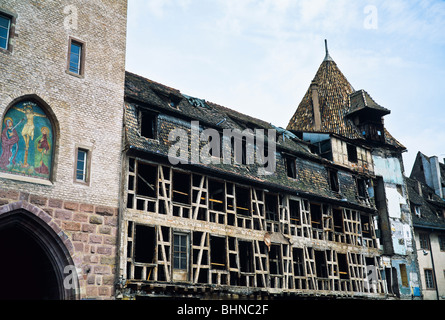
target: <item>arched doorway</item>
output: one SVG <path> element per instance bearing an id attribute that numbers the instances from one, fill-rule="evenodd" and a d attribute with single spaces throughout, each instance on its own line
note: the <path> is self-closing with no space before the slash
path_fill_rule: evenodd
<path id="1" fill-rule="evenodd" d="M 64 274 L 65 267 L 73 264 L 69 253 L 59 236 L 42 220 L 34 214 L 22 209 L 0 214 L 0 274 L 2 278 L 0 282 L 0 299 L 18 299 L 49 300 L 75 299 L 77 295 L 77 277 L 75 285 L 64 288 L 64 277 L 68 274 Z"/>

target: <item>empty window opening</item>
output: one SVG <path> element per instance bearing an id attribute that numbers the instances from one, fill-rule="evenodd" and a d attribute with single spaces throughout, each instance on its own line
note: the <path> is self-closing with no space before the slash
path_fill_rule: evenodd
<path id="1" fill-rule="evenodd" d="M 138 223 L 135 227 L 134 261 L 142 263 L 154 263 L 155 258 L 156 236 L 156 231 L 155 227 L 151 227 L 143 225 L 138 225 Z"/>
<path id="2" fill-rule="evenodd" d="M 337 232 L 343 233 L 344 232 L 343 217 L 343 210 L 339 208 L 333 208 L 333 215 L 334 231 Z"/>
<path id="3" fill-rule="evenodd" d="M 266 193 L 265 197 L 266 205 L 266 219 L 274 221 L 278 221 L 279 220 L 278 207 L 278 196 L 273 194 Z"/>
<path id="4" fill-rule="evenodd" d="M 311 221 L 312 227 L 318 229 L 322 229 L 323 227 L 322 220 L 322 216 L 321 205 L 319 204 L 314 203 L 310 203 Z"/>
<path id="5" fill-rule="evenodd" d="M 322 251 L 314 250 L 315 254 L 316 274 L 318 278 L 327 278 L 328 276 L 328 272 L 326 258 L 325 251 Z"/>
<path id="6" fill-rule="evenodd" d="M 226 268 L 226 259 L 227 261 L 226 254 L 227 253 L 226 246 L 226 239 L 223 237 L 210 236 L 210 248 L 211 268 L 214 269 L 221 269 L 225 270 Z"/>
<path id="7" fill-rule="evenodd" d="M 156 136 L 157 128 L 157 115 L 154 113 L 146 111 L 141 110 L 139 115 L 140 119 L 140 132 L 141 136 L 152 139 L 156 139 L 157 135 Z"/>
<path id="8" fill-rule="evenodd" d="M 156 197 L 157 175 L 157 168 L 156 166 L 140 162 L 137 162 L 137 178 L 136 193 L 141 196 Z"/>
<path id="9" fill-rule="evenodd" d="M 239 241 L 238 244 L 239 251 L 240 271 L 242 272 L 249 273 L 253 273 L 254 271 L 253 258 L 254 258 L 253 251 L 253 247 L 251 242 L 247 241 Z"/>
<path id="10" fill-rule="evenodd" d="M 328 174 L 328 179 L 329 185 L 332 191 L 338 192 L 339 190 L 338 172 L 336 170 L 332 170 L 329 169 L 327 170 Z"/>
<path id="11" fill-rule="evenodd" d="M 357 190 L 359 198 L 367 198 L 367 189 L 366 180 L 361 178 L 357 178 L 356 180 Z"/>
<path id="12" fill-rule="evenodd" d="M 304 256 L 303 249 L 301 248 L 293 248 L 293 254 L 294 272 L 294 276 L 305 276 L 304 267 Z"/>
<path id="13" fill-rule="evenodd" d="M 347 255 L 345 254 L 337 253 L 338 265 L 338 267 L 340 279 L 349 279 L 349 270 L 348 266 Z"/>
<path id="14" fill-rule="evenodd" d="M 399 265 L 401 277 L 402 282 L 402 286 L 407 287 L 409 286 L 407 272 L 406 266 L 405 264 L 401 264 Z"/>
<path id="15" fill-rule="evenodd" d="M 348 161 L 353 163 L 357 163 L 358 162 L 357 151 L 357 147 L 353 145 L 349 144 L 347 144 L 347 149 Z"/>
<path id="16" fill-rule="evenodd" d="M 225 186 L 224 182 L 216 181 L 218 180 L 209 179 L 208 181 L 209 203 L 209 209 L 212 210 L 224 212 L 225 210 Z"/>
<path id="17" fill-rule="evenodd" d="M 172 181 L 173 185 L 173 201 L 185 204 L 190 204 L 191 199 L 190 195 L 191 185 L 191 179 L 190 174 L 177 171 L 173 171 L 173 177 Z"/>
<path id="18" fill-rule="evenodd" d="M 173 267 L 174 269 L 183 270 L 188 270 L 188 256 L 189 238 L 188 234 L 182 233 L 176 233 L 176 231 L 173 235 L 174 240 L 173 251 Z"/>
<path id="19" fill-rule="evenodd" d="M 286 157 L 285 160 L 286 164 L 287 176 L 291 178 L 296 179 L 296 159 L 292 157 Z"/>
<path id="20" fill-rule="evenodd" d="M 300 205 L 299 201 L 293 200 L 289 200 L 290 221 L 291 224 L 297 225 L 301 225 L 300 214 Z"/>
<path id="21" fill-rule="evenodd" d="M 362 233 L 363 237 L 368 238 L 372 238 L 371 227 L 371 220 L 369 216 L 369 215 L 362 214 L 361 217 L 361 225 Z"/>
<path id="22" fill-rule="evenodd" d="M 236 185 L 235 189 L 236 205 L 236 210 L 237 214 L 245 215 L 250 216 L 251 214 L 251 199 L 250 190 L 247 188 Z"/>
<path id="23" fill-rule="evenodd" d="M 270 274 L 275 275 L 281 275 L 282 273 L 282 267 L 281 260 L 282 262 L 281 255 L 281 245 L 272 245 L 270 246 L 269 257 L 269 270 Z"/>

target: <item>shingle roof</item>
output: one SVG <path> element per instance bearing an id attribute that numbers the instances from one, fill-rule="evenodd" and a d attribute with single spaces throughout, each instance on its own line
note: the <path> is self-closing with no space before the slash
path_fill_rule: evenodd
<path id="1" fill-rule="evenodd" d="M 168 149 L 171 144 L 168 140 L 169 132 L 176 127 L 180 127 L 189 121 L 194 120 L 203 121 L 203 127 L 213 126 L 213 128 L 227 129 L 238 129 L 242 131 L 246 128 L 255 129 L 276 129 L 280 136 L 276 149 L 296 156 L 297 166 L 297 179 L 288 179 L 282 153 L 277 151 L 277 169 L 272 175 L 258 176 L 257 171 L 259 164 L 246 165 L 228 164 L 192 164 L 199 170 L 209 170 L 218 175 L 230 175 L 240 180 L 247 179 L 253 182 L 260 183 L 268 188 L 275 188 L 297 192 L 325 199 L 330 199 L 348 206 L 352 205 L 359 206 L 363 209 L 372 210 L 369 205 L 365 205 L 357 198 L 354 178 L 349 174 L 343 174 L 339 172 L 342 188 L 340 194 L 330 190 L 327 173 L 325 166 L 326 160 L 310 152 L 307 144 L 285 129 L 278 128 L 267 122 L 214 103 L 184 95 L 180 91 L 131 73 L 127 72 L 125 84 L 125 143 L 126 147 L 153 155 L 158 155 L 164 157 L 168 156 Z M 159 139 L 149 139 L 140 135 L 137 109 L 141 107 L 159 111 Z M 175 98 L 178 104 L 174 107 L 159 97 L 160 93 Z"/>
<path id="2" fill-rule="evenodd" d="M 287 128 L 288 130 L 304 132 L 319 132 L 336 134 L 348 139 L 357 140 L 365 140 L 348 115 L 354 112 L 368 108 L 378 112 L 382 115 L 388 114 L 390 111 L 377 104 L 366 91 L 362 90 L 356 91 L 354 89 L 340 70 L 335 62 L 327 52 L 327 57 L 322 62 L 312 82 L 316 84 L 319 100 L 321 119 L 321 128 L 315 128 L 314 114 L 312 102 L 312 92 L 311 85 L 307 91 L 293 116 L 289 122 Z M 385 129 L 385 143 L 394 147 L 401 149 L 407 149 L 399 142 Z"/>
<path id="3" fill-rule="evenodd" d="M 410 201 L 414 205 L 420 207 L 420 217 L 416 214 L 412 214 L 413 224 L 416 227 L 444 229 L 445 231 L 445 220 L 443 214 L 438 215 L 437 210 L 445 210 L 445 201 L 435 194 L 434 190 L 425 184 L 417 180 L 405 177 Z M 419 184 L 422 191 L 423 192 L 419 193 Z"/>

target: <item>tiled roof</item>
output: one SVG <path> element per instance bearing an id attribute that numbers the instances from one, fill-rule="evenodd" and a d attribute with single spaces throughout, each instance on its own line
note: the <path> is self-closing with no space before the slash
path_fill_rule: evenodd
<path id="1" fill-rule="evenodd" d="M 319 132 L 336 134 L 348 139 L 357 140 L 365 140 L 348 115 L 354 112 L 368 108 L 378 112 L 384 115 L 390 112 L 388 109 L 382 107 L 375 102 L 366 91 L 362 90 L 356 91 L 354 89 L 340 70 L 335 62 L 329 55 L 329 59 L 325 58 L 321 64 L 312 82 L 317 85 L 321 118 L 321 127 L 316 129 L 315 125 L 314 114 L 312 102 L 312 90 L 311 85 L 308 89 L 297 109 L 287 126 L 288 130 L 303 132 Z M 385 129 L 385 144 L 401 149 L 407 149 L 399 142 Z"/>
<path id="2" fill-rule="evenodd" d="M 354 178 L 349 174 L 338 173 L 341 185 L 341 193 L 331 191 L 329 186 L 327 173 L 325 165 L 328 161 L 310 152 L 308 145 L 290 132 L 282 128 L 278 128 L 267 122 L 205 100 L 191 97 L 182 94 L 177 90 L 131 73 L 127 72 L 125 86 L 125 144 L 127 148 L 166 158 L 171 144 L 168 140 L 169 131 L 177 127 L 186 127 L 187 122 L 198 120 L 203 127 L 210 127 L 222 129 L 238 129 L 242 131 L 246 128 L 253 129 L 276 129 L 279 136 L 277 144 L 277 167 L 274 173 L 270 175 L 257 175 L 258 164 L 243 165 L 218 163 L 204 164 L 193 164 L 198 170 L 211 170 L 215 175 L 231 176 L 236 181 L 247 180 L 258 183 L 271 189 L 287 190 L 320 198 L 329 199 L 347 206 L 358 206 L 363 209 L 374 210 L 368 205 L 364 204 L 357 198 Z M 139 130 L 137 108 L 149 108 L 159 112 L 158 123 L 159 139 L 149 139 L 140 135 Z M 294 154 L 297 162 L 297 179 L 288 178 L 281 151 L 287 154 Z M 168 102 L 159 97 L 160 93 L 171 96 L 177 103 L 173 108 Z"/>
<path id="3" fill-rule="evenodd" d="M 442 210 L 445 210 L 445 201 L 435 194 L 434 190 L 425 184 L 417 180 L 405 177 L 410 201 L 414 205 L 420 208 L 420 216 L 414 213 L 412 214 L 413 224 L 416 227 L 443 229 L 445 230 L 445 221 Z M 419 184 L 422 191 L 419 194 Z M 438 209 L 441 213 L 437 214 Z"/>

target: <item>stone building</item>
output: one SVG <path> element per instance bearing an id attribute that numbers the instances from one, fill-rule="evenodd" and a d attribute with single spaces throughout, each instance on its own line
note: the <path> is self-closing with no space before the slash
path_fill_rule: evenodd
<path id="1" fill-rule="evenodd" d="M 44 298 L 59 299 L 114 298 L 114 289 L 121 158 L 126 32 L 126 1 L 75 1 L 1 0 L 0 5 L 0 99 L 1 134 L 0 153 L 0 240 L 1 261 L 0 272 L 5 280 L 0 285 L 0 298 Z"/>

